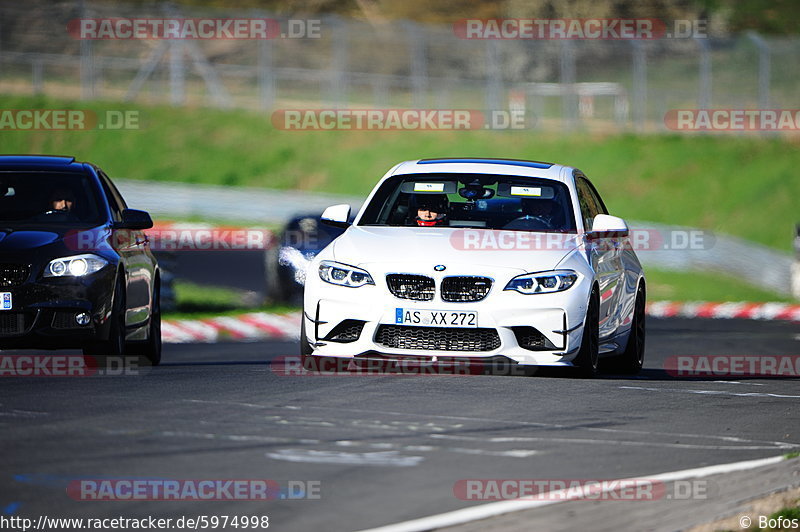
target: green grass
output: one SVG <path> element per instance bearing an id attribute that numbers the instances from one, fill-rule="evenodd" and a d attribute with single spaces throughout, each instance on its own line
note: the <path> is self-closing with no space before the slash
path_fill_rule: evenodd
<path id="1" fill-rule="evenodd" d="M 196 319 L 261 311 L 276 313 L 285 313 L 300 310 L 296 307 L 284 305 L 263 305 L 253 299 L 251 295 L 246 291 L 219 286 L 201 285 L 186 281 L 176 280 L 174 284 L 176 307 L 175 311 L 163 313 L 165 319 Z"/>
<path id="2" fill-rule="evenodd" d="M 245 308 L 251 308 L 255 306 L 246 296 L 246 292 L 223 287 L 200 285 L 186 281 L 176 280 L 174 284 L 176 307 L 176 313 L 183 314 L 197 314 L 202 313 L 215 314 Z"/>
<path id="3" fill-rule="evenodd" d="M 0 96 L 1 109 L 52 108 L 90 109 L 98 111 L 129 109 L 141 111 L 140 130 L 40 131 L 2 131 L 0 150 L 5 153 L 66 153 L 100 165 L 112 176 L 138 179 L 266 187 L 365 195 L 384 172 L 401 160 L 439 156 L 511 157 L 559 162 L 582 168 L 595 183 L 612 213 L 626 218 L 692 226 L 738 236 L 784 250 L 790 250 L 794 224 L 800 220 L 797 207 L 800 196 L 800 146 L 796 139 L 742 135 L 654 135 L 564 136 L 526 131 L 385 131 L 280 131 L 272 127 L 269 115 L 251 111 L 178 108 L 102 102 L 65 102 L 39 97 Z"/>
<path id="4" fill-rule="evenodd" d="M 739 301 L 756 302 L 790 302 L 790 298 L 747 284 L 736 278 L 718 273 L 681 272 L 665 271 L 647 268 L 645 274 L 647 281 L 647 301 L 669 300 L 677 301 L 735 302 Z"/>

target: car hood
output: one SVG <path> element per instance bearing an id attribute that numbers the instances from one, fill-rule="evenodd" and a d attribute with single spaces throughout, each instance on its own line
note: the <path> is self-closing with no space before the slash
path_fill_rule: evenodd
<path id="1" fill-rule="evenodd" d="M 0 228 L 0 253 L 31 251 L 48 246 L 63 248 L 67 251 L 73 251 L 77 254 L 81 252 L 90 252 L 102 247 L 102 241 L 108 232 L 102 227 L 98 227 L 81 230 L 70 227 L 49 227 L 45 228 L 18 229 Z"/>
<path id="2" fill-rule="evenodd" d="M 51 231 L 35 230 L 18 230 L 13 232 L 0 231 L 0 252 L 31 250 L 60 241 L 63 237 L 63 233 Z"/>
<path id="3" fill-rule="evenodd" d="M 554 269 L 565 257 L 576 249 L 576 235 L 550 235 L 539 233 L 477 229 L 423 227 L 386 227 L 352 226 L 335 241 L 332 248 L 333 260 L 369 269 L 370 265 L 380 265 L 378 269 L 388 271 L 393 268 L 405 268 L 401 271 L 427 271 L 438 265 L 444 265 L 449 273 L 513 270 L 523 273 Z"/>

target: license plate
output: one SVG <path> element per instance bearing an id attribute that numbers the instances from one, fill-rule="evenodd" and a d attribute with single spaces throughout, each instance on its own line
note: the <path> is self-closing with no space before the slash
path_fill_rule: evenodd
<path id="1" fill-rule="evenodd" d="M 1 301 L 0 306 L 0 310 L 8 310 L 12 308 L 12 292 L 0 292 L 0 299 Z"/>
<path id="2" fill-rule="evenodd" d="M 395 323 L 403 325 L 417 325 L 441 327 L 453 327 L 474 328 L 478 326 L 478 313 L 475 311 L 453 311 L 424 309 L 402 308 L 395 308 Z"/>

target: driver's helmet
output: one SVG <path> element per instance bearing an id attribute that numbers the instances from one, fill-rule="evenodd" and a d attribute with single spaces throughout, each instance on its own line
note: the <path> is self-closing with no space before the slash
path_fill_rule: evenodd
<path id="1" fill-rule="evenodd" d="M 415 220 L 418 226 L 431 226 L 444 225 L 449 207 L 449 202 L 446 194 L 418 194 L 415 198 L 417 213 Z M 424 217 L 420 216 L 420 211 L 428 211 L 429 214 Z"/>

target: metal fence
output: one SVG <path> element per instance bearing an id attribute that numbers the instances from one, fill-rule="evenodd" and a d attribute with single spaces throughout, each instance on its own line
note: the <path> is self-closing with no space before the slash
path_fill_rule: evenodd
<path id="1" fill-rule="evenodd" d="M 535 128 L 665 131 L 664 115 L 673 108 L 795 109 L 800 88 L 800 38 L 767 38 L 754 34 L 727 37 L 634 41 L 463 40 L 449 27 L 398 21 L 374 24 L 331 16 L 319 19 L 320 38 L 253 40 L 76 40 L 65 30 L 69 21 L 78 18 L 243 18 L 268 17 L 287 22 L 266 12 L 167 7 L 155 5 L 135 6 L 114 4 L 34 1 L 0 4 L 0 93 L 42 93 L 65 98 L 127 100 L 140 102 L 256 109 L 266 112 L 278 108 L 419 108 L 430 109 L 525 110 Z"/>

